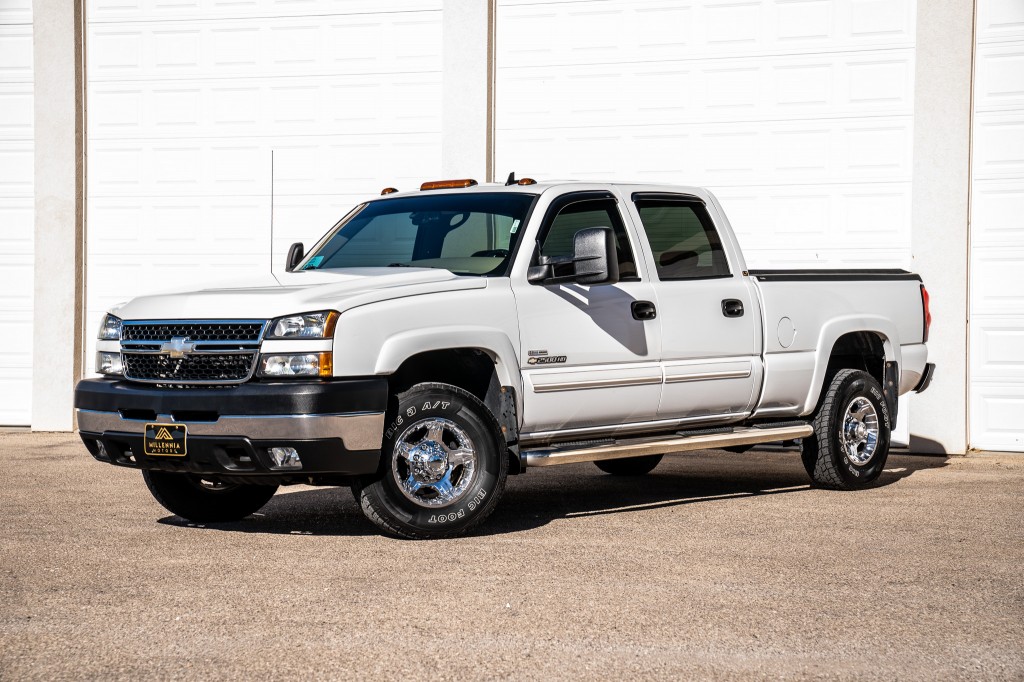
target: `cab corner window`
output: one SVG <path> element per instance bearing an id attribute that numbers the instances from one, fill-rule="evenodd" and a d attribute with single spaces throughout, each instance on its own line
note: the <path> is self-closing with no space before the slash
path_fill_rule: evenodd
<path id="1" fill-rule="evenodd" d="M 635 281 L 639 279 L 633 252 L 622 220 L 619 215 L 615 199 L 586 199 L 570 203 L 559 210 L 553 219 L 548 218 L 549 225 L 541 244 L 541 251 L 545 257 L 572 256 L 574 236 L 579 230 L 595 227 L 611 227 L 616 237 L 620 281 Z"/>
<path id="2" fill-rule="evenodd" d="M 730 275 L 727 259 L 719 236 L 703 204 L 697 201 L 654 199 L 638 199 L 635 203 L 652 250 L 659 280 L 677 280 L 725 277 Z"/>

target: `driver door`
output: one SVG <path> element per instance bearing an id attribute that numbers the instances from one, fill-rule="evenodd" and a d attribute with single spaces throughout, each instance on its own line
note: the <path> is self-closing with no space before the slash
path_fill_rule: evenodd
<path id="1" fill-rule="evenodd" d="M 616 236 L 621 281 L 613 285 L 543 284 L 518 281 L 513 286 L 519 318 L 521 341 L 520 363 L 524 380 L 524 433 L 617 425 L 628 422 L 649 420 L 657 413 L 662 383 L 660 360 L 660 321 L 645 311 L 653 310 L 654 292 L 644 267 L 634 255 L 638 252 L 614 195 L 606 191 L 573 192 L 554 199 L 544 218 L 538 235 L 544 257 L 571 255 L 574 233 L 589 227 L 611 227 Z M 539 257 L 534 246 L 533 263 Z"/>

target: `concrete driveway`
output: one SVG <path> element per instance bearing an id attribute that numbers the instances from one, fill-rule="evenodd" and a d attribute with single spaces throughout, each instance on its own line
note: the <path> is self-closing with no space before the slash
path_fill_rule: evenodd
<path id="1" fill-rule="evenodd" d="M 536 471 L 512 479 L 501 507 L 476 536 L 447 541 L 411 542 L 382 538 L 360 515 L 348 489 L 283 489 L 259 515 L 237 524 L 193 528 L 153 502 L 137 472 L 94 463 L 74 436 L 0 432 L 0 515 L 0 680 L 80 678 L 187 679 L 222 678 L 493 679 L 665 678 L 1024 679 L 1024 456 L 982 456 L 948 459 L 893 455 L 879 487 L 853 494 L 811 490 L 795 453 L 710 451 L 667 458 L 653 474 L 637 479 L 614 479 L 588 464 Z"/>

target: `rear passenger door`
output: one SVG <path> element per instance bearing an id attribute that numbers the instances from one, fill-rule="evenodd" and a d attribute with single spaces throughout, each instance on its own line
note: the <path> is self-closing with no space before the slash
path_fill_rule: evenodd
<path id="1" fill-rule="evenodd" d="M 760 313 L 752 286 L 730 263 L 723 244 L 705 204 L 697 197 L 664 193 L 634 193 L 632 197 L 634 220 L 647 239 L 655 277 L 658 314 L 662 327 L 662 361 L 665 379 L 658 415 L 662 419 L 744 415 L 749 410 L 761 381 L 760 342 Z"/>

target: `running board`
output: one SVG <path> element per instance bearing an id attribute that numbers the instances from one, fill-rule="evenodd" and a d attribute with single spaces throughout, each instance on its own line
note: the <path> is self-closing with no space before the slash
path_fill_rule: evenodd
<path id="1" fill-rule="evenodd" d="M 552 446 L 528 450 L 523 454 L 527 467 L 546 466 L 654 455 L 782 441 L 810 436 L 814 432 L 810 424 L 790 424 L 785 425 L 758 427 L 740 427 L 726 432 L 710 433 L 696 433 L 689 435 L 675 434 L 668 436 L 616 440 L 610 443 Z"/>

